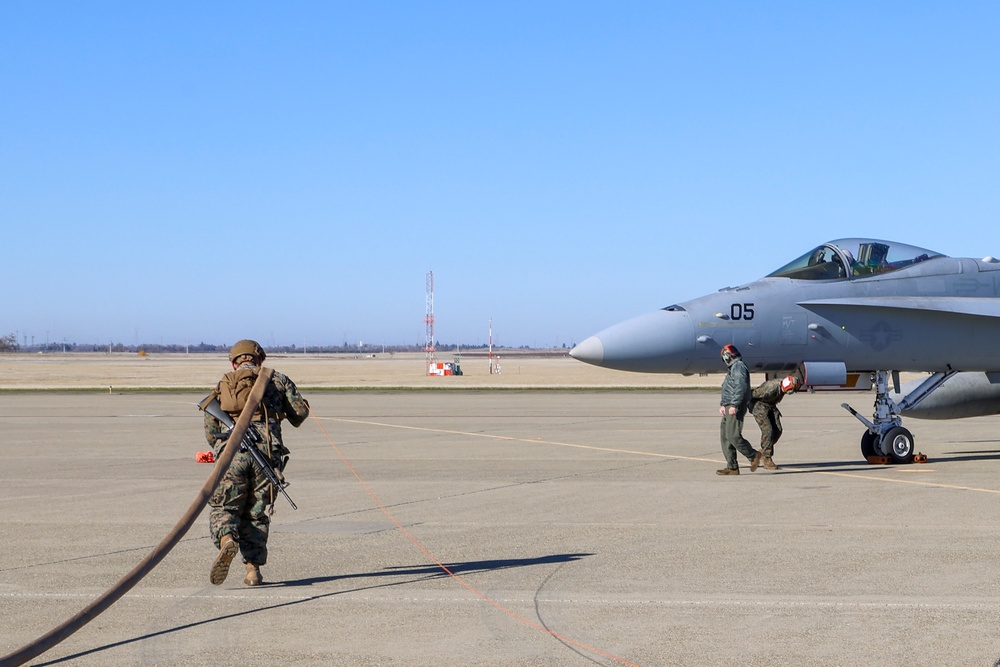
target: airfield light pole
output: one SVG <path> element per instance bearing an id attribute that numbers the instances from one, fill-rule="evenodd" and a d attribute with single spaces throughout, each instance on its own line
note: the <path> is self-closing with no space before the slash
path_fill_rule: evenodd
<path id="1" fill-rule="evenodd" d="M 425 326 L 426 331 L 425 344 L 425 373 L 429 375 L 435 359 L 434 334 L 434 293 L 433 272 L 429 271 L 426 275 L 426 303 Z"/>

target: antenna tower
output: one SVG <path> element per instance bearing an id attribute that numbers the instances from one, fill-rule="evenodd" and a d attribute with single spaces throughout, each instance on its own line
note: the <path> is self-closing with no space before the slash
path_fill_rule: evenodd
<path id="1" fill-rule="evenodd" d="M 425 323 L 426 327 L 425 352 L 425 370 L 429 375 L 431 365 L 435 360 L 434 333 L 434 291 L 433 272 L 429 271 L 426 275 L 426 308 Z"/>

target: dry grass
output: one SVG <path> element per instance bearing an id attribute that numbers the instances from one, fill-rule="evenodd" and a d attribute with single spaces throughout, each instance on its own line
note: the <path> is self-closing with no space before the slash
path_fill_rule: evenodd
<path id="1" fill-rule="evenodd" d="M 502 374 L 490 374 L 488 360 L 482 357 L 466 358 L 461 361 L 463 376 L 438 377 L 425 375 L 423 353 L 368 356 L 323 354 L 270 355 L 265 364 L 289 375 L 302 388 L 417 388 L 482 389 L 523 388 L 637 388 L 720 387 L 722 375 L 704 377 L 620 372 L 594 367 L 567 357 L 501 357 Z M 0 390 L 135 389 L 211 388 L 229 367 L 225 354 L 165 354 L 142 357 L 134 354 L 6 354 L 0 355 Z M 439 355 L 438 361 L 451 361 L 450 357 Z"/>

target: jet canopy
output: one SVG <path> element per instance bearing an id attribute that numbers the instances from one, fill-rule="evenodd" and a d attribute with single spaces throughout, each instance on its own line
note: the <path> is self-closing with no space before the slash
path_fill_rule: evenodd
<path id="1" fill-rule="evenodd" d="M 832 241 L 815 248 L 770 274 L 766 277 L 781 277 L 802 280 L 829 280 L 864 277 L 892 272 L 935 257 L 943 257 L 941 253 L 905 244 L 873 239 L 852 238 Z"/>

